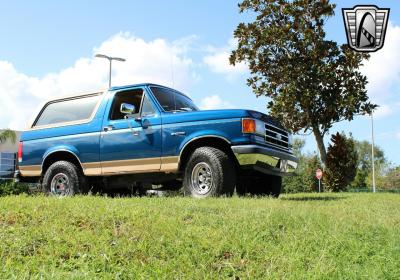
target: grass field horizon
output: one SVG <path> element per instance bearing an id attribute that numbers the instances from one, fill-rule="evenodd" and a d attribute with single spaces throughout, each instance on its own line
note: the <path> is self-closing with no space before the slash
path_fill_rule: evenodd
<path id="1" fill-rule="evenodd" d="M 227 279 L 263 279 L 267 278 L 294 279 L 400 279 L 400 194 L 335 193 L 282 195 L 279 199 L 259 198 L 217 198 L 200 200 L 180 197 L 154 197 L 112 198 L 93 196 L 80 196 L 61 199 L 42 196 L 9 196 L 0 198 L 0 279 L 58 279 L 62 278 L 83 279 L 91 278 L 110 279 Z"/>

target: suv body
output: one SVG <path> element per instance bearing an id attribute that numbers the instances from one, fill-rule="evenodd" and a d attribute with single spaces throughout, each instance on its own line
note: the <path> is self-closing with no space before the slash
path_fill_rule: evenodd
<path id="1" fill-rule="evenodd" d="M 61 195 L 70 195 L 99 187 L 107 189 L 128 187 L 132 190 L 140 190 L 153 188 L 170 189 L 178 189 L 183 185 L 185 193 L 199 197 L 222 195 L 231 195 L 235 187 L 239 194 L 249 193 L 279 195 L 281 187 L 281 177 L 294 171 L 297 165 L 297 159 L 292 155 L 290 135 L 276 120 L 264 114 L 249 110 L 198 110 L 189 97 L 175 90 L 155 84 L 139 84 L 128 86 L 111 88 L 107 91 L 62 98 L 46 102 L 21 136 L 18 155 L 18 169 L 15 177 L 24 182 L 40 182 L 45 192 Z"/>

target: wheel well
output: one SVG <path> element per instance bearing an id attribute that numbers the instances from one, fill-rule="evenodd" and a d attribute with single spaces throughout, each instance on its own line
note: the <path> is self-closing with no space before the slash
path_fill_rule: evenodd
<path id="1" fill-rule="evenodd" d="M 208 146 L 211 147 L 217 148 L 225 152 L 235 164 L 235 168 L 236 168 L 240 167 L 235 156 L 234 155 L 230 145 L 227 141 L 221 138 L 217 137 L 203 137 L 205 138 L 200 138 L 193 141 L 186 145 L 181 153 L 179 163 L 179 170 L 182 171 L 186 165 L 186 164 L 194 150 L 200 147 Z"/>
<path id="2" fill-rule="evenodd" d="M 79 169 L 83 172 L 81 164 L 76 156 L 70 152 L 64 151 L 59 151 L 51 154 L 46 157 L 43 163 L 42 168 L 42 177 L 46 173 L 47 169 L 54 163 L 58 161 L 67 161 L 72 163 Z"/>

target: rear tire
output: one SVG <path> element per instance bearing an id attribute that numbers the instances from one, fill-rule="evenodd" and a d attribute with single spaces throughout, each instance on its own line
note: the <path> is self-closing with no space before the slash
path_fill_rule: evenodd
<path id="1" fill-rule="evenodd" d="M 237 183 L 236 187 L 236 191 L 239 196 L 245 196 L 246 194 L 262 196 L 270 196 L 276 198 L 280 195 L 282 187 L 282 177 L 278 176 L 268 175 L 257 172 L 253 172 L 245 175 L 240 178 Z"/>
<path id="2" fill-rule="evenodd" d="M 73 163 L 66 161 L 57 161 L 50 166 L 47 170 L 44 176 L 43 181 L 42 187 L 44 192 L 51 195 L 58 196 L 72 196 L 76 194 L 82 193 L 85 189 L 86 183 L 85 177 L 82 173 Z"/>
<path id="3" fill-rule="evenodd" d="M 183 186 L 184 194 L 194 197 L 201 198 L 219 196 L 223 195 L 228 196 L 232 196 L 235 187 L 236 179 L 236 171 L 233 163 L 225 152 L 219 149 L 211 147 L 201 147 L 196 149 L 190 157 L 186 165 L 184 172 L 184 177 Z"/>

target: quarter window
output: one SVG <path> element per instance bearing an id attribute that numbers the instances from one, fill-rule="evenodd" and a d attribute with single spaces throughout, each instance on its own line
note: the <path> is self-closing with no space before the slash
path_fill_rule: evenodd
<path id="1" fill-rule="evenodd" d="M 153 106 L 151 101 L 147 95 L 147 93 L 144 97 L 142 105 L 141 116 L 145 117 L 148 116 L 152 116 L 156 114 L 156 112 Z"/>
<path id="2" fill-rule="evenodd" d="M 92 115 L 99 100 L 100 96 L 99 93 L 95 95 L 91 95 L 80 97 L 51 102 L 46 105 L 42 111 L 34 126 L 42 126 L 59 124 L 73 122 L 88 120 Z"/>

